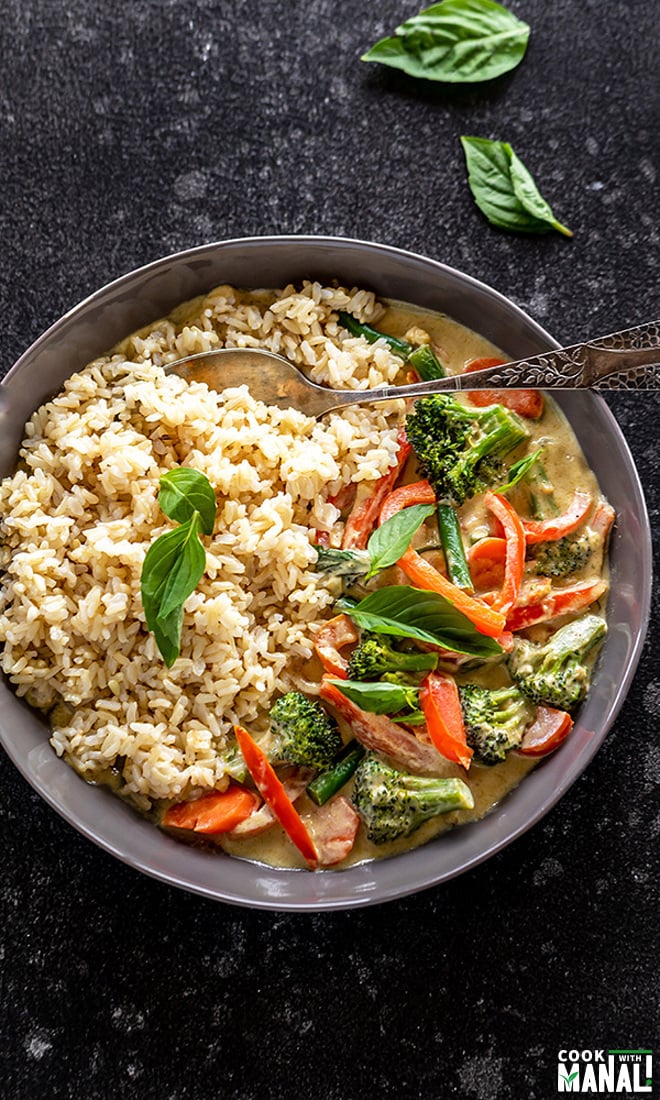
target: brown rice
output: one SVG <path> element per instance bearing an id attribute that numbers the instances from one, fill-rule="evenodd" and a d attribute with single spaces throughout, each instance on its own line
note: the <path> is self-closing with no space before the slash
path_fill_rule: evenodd
<path id="1" fill-rule="evenodd" d="M 37 411 L 28 423 L 18 472 L 0 485 L 5 582 L 0 601 L 0 642 L 5 643 L 1 665 L 21 696 L 52 714 L 52 746 L 90 780 L 114 773 L 119 790 L 145 811 L 155 799 L 180 799 L 194 790 L 221 787 L 226 779 L 225 741 L 234 721 L 259 729 L 272 696 L 297 686 L 313 692 L 300 671 L 312 652 L 312 639 L 336 595 L 334 581 L 314 573 L 314 531 L 332 529 L 340 514 L 327 499 L 347 482 L 378 479 L 393 462 L 402 402 L 328 415 L 319 423 L 293 410 L 283 411 L 254 401 L 245 387 L 218 392 L 164 373 L 163 366 L 183 355 L 223 346 L 263 346 L 290 356 L 316 380 L 334 387 L 362 388 L 393 381 L 402 365 L 382 340 L 373 345 L 347 335 L 337 322 L 337 309 L 346 309 L 365 321 L 375 321 L 382 310 L 371 293 L 306 283 L 297 291 L 244 293 L 223 286 L 131 338 L 69 379 L 60 395 Z M 203 580 L 186 602 L 180 659 L 167 669 L 145 624 L 140 595 L 140 571 L 149 544 L 170 526 L 156 503 L 160 475 L 178 464 L 202 470 L 215 489 L 219 508 L 214 536 L 206 541 L 207 563 Z"/>

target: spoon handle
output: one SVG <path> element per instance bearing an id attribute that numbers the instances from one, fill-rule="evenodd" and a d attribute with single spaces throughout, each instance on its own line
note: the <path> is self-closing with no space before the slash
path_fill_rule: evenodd
<path id="1" fill-rule="evenodd" d="M 515 362 L 482 370 L 400 387 L 389 386 L 371 390 L 351 391 L 345 394 L 335 393 L 338 405 L 417 397 L 449 391 L 466 391 L 497 387 L 564 389 L 586 388 L 595 389 L 631 389 L 650 390 L 660 388 L 660 321 L 654 321 L 584 343 L 546 352 Z"/>

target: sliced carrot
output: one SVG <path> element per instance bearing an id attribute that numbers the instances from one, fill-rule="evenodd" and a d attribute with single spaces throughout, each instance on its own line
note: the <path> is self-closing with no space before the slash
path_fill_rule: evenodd
<path id="1" fill-rule="evenodd" d="M 398 561 L 399 566 L 415 586 L 428 590 L 436 591 L 452 602 L 456 608 L 466 615 L 479 631 L 489 636 L 498 637 L 505 625 L 504 615 L 487 607 L 479 600 L 474 598 L 448 580 L 429 562 L 410 547 Z M 429 482 L 424 480 L 409 485 L 403 486 L 389 494 L 383 502 L 379 518 L 381 524 L 403 508 L 418 503 L 434 503 L 435 494 Z"/>
<path id="2" fill-rule="evenodd" d="M 549 541 L 554 541 L 564 537 L 577 529 L 584 520 L 591 506 L 592 501 L 591 494 L 575 489 L 573 499 L 567 511 L 558 516 L 542 521 L 522 520 L 527 544 Z"/>
<path id="3" fill-rule="evenodd" d="M 510 389 L 486 389 L 466 392 L 470 403 L 478 407 L 483 407 L 494 404 L 499 404 L 527 418 L 538 419 L 542 415 L 544 407 L 543 394 L 537 389 Z M 464 369 L 464 373 L 470 373 L 497 366 L 505 365 L 505 361 L 492 357 L 483 357 L 471 361 Z"/>
<path id="4" fill-rule="evenodd" d="M 211 835 L 229 832 L 250 816 L 259 804 L 259 799 L 257 795 L 238 785 L 232 784 L 223 792 L 213 791 L 193 801 L 179 803 L 171 807 L 166 811 L 162 822 L 164 826 L 190 830 L 203 834 Z"/>
<path id="5" fill-rule="evenodd" d="M 469 548 L 466 554 L 475 589 L 483 591 L 501 588 L 504 578 L 504 569 L 506 557 L 506 539 L 502 537 L 487 537 L 482 539 Z"/>
<path id="6" fill-rule="evenodd" d="M 304 857 L 311 869 L 318 867 L 318 855 L 308 831 L 263 751 L 243 727 L 235 726 L 236 738 L 247 767 L 258 790 L 275 815 L 289 837 Z"/>
<path id="7" fill-rule="evenodd" d="M 567 712 L 546 706 L 538 706 L 535 720 L 527 727 L 518 751 L 523 755 L 532 756 L 544 756 L 555 750 L 567 737 L 573 727 L 573 720 Z"/>
<path id="8" fill-rule="evenodd" d="M 343 646 L 357 642 L 359 637 L 359 633 L 350 618 L 344 614 L 340 614 L 327 622 L 318 632 L 314 641 L 314 648 L 325 671 L 341 679 L 347 679 L 348 662 L 339 651 Z"/>
<path id="9" fill-rule="evenodd" d="M 469 619 L 478 630 L 485 635 L 497 638 L 505 626 L 505 615 L 488 607 L 478 599 L 470 596 L 453 584 L 420 555 L 410 548 L 397 563 L 416 587 L 440 593 Z"/>
<path id="10" fill-rule="evenodd" d="M 393 488 L 407 461 L 412 449 L 405 436 L 403 428 L 398 435 L 399 447 L 395 463 L 380 479 L 370 482 L 361 482 L 358 487 L 355 503 L 346 522 L 342 542 L 342 549 L 364 549 L 378 517 L 383 501 Z"/>
<path id="11" fill-rule="evenodd" d="M 582 582 L 566 588 L 553 590 L 549 596 L 537 603 L 515 608 L 507 615 L 506 625 L 508 629 L 514 632 L 545 621 L 551 620 L 562 615 L 582 610 L 597 600 L 607 591 L 608 585 L 606 581 L 597 580 Z"/>
<path id="12" fill-rule="evenodd" d="M 485 506 L 496 516 L 504 528 L 506 542 L 504 576 L 502 587 L 492 606 L 494 610 L 507 614 L 515 605 L 522 581 L 525 561 L 526 542 L 522 522 L 514 508 L 504 496 L 488 491 L 484 497 Z"/>
<path id="13" fill-rule="evenodd" d="M 425 679 L 420 692 L 420 706 L 424 714 L 427 729 L 433 745 L 444 757 L 468 769 L 474 752 L 467 744 L 462 712 L 457 685 L 452 676 L 432 671 Z"/>

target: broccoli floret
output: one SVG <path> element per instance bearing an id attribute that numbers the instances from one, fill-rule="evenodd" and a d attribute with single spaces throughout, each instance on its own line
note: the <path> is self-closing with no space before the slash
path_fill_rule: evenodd
<path id="1" fill-rule="evenodd" d="M 418 400 L 406 420 L 406 435 L 416 454 L 421 469 L 432 485 L 439 500 L 459 505 L 476 494 L 484 491 L 500 479 L 503 468 L 502 458 L 528 437 L 529 433 L 518 416 L 498 404 L 482 408 L 467 408 L 449 396 L 440 394 Z"/>
<path id="2" fill-rule="evenodd" d="M 520 745 L 525 728 L 534 717 L 534 709 L 519 689 L 513 686 L 497 689 L 488 689 L 475 684 L 466 684 L 459 688 L 468 745 L 473 748 L 477 760 L 483 764 L 494 765 L 503 761 L 509 751 Z"/>
<path id="3" fill-rule="evenodd" d="M 563 577 L 568 576 L 582 569 L 591 558 L 594 548 L 594 541 L 592 536 L 585 531 L 576 536 L 566 536 L 555 541 L 539 543 L 534 547 L 531 561 L 537 573 L 543 576 L 554 577 Z"/>
<path id="4" fill-rule="evenodd" d="M 474 805 L 472 793 L 463 780 L 410 775 L 393 767 L 374 754 L 367 754 L 361 762 L 355 774 L 353 802 L 367 828 L 368 839 L 377 845 L 410 835 L 427 820 L 443 813 L 464 809 L 472 809 Z"/>
<path id="5" fill-rule="evenodd" d="M 585 659 L 587 655 L 606 633 L 606 625 L 603 619 L 593 614 L 588 614 L 562 627 L 553 634 L 545 644 L 537 644 L 521 638 L 515 639 L 508 661 L 509 670 L 514 681 L 523 693 L 535 703 L 548 705 L 565 710 L 572 710 L 584 697 L 589 686 L 590 671 Z"/>
<path id="6" fill-rule="evenodd" d="M 403 652 L 395 650 L 385 636 L 370 632 L 364 632 L 359 644 L 349 657 L 347 679 L 367 681 L 381 679 L 385 673 L 404 672 L 415 672 L 435 669 L 438 659 L 437 654 L 416 652 Z"/>
<path id="7" fill-rule="evenodd" d="M 342 749 L 342 739 L 336 722 L 316 700 L 311 700 L 298 691 L 291 691 L 278 699 L 270 710 L 271 734 L 269 757 L 273 763 L 286 763 L 319 769 L 326 768 Z"/>

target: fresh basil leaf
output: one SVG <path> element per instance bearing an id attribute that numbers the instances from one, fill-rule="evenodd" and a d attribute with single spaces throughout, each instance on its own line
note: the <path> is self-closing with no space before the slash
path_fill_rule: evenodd
<path id="1" fill-rule="evenodd" d="M 515 486 L 528 472 L 542 454 L 543 448 L 538 448 L 536 451 L 512 464 L 508 472 L 508 479 L 506 483 L 500 486 L 496 487 L 495 491 L 501 493 L 505 493 Z"/>
<path id="2" fill-rule="evenodd" d="M 165 620 L 174 610 L 183 605 L 188 597 L 195 589 L 203 574 L 206 562 L 206 553 L 199 539 L 199 516 L 195 512 L 189 523 L 177 528 L 177 532 L 184 531 L 187 537 L 181 543 L 179 555 L 172 565 L 161 598 L 161 604 L 158 614 L 158 620 Z"/>
<path id="3" fill-rule="evenodd" d="M 371 564 L 371 559 L 368 552 L 363 550 L 344 550 L 316 545 L 317 554 L 316 571 L 339 576 L 354 577 L 364 575 L 369 571 Z"/>
<path id="4" fill-rule="evenodd" d="M 367 575 L 367 580 L 380 570 L 396 563 L 409 547 L 413 536 L 425 520 L 435 511 L 434 504 L 418 504 L 404 508 L 389 518 L 375 530 L 368 540 L 367 549 L 372 564 Z"/>
<path id="5" fill-rule="evenodd" d="M 157 619 L 152 630 L 159 650 L 168 668 L 172 666 L 180 653 L 180 641 L 183 617 L 183 606 L 179 605 L 165 620 Z"/>
<path id="6" fill-rule="evenodd" d="M 199 540 L 199 518 L 195 512 L 190 521 L 161 535 L 150 547 L 144 560 L 141 577 L 141 595 L 147 623 L 150 630 L 154 630 L 157 620 L 166 620 L 173 610 L 184 603 L 199 582 L 205 566 L 205 552 Z"/>
<path id="7" fill-rule="evenodd" d="M 547 202 L 542 198 L 530 173 L 516 155 L 509 143 L 462 135 L 461 140 L 466 160 L 469 185 L 476 204 L 492 225 L 506 230 L 535 233 L 543 233 L 554 229 L 567 236 L 572 236 L 571 230 L 559 223 Z"/>
<path id="8" fill-rule="evenodd" d="M 190 467 L 176 467 L 160 478 L 160 490 L 158 500 L 161 509 L 167 517 L 182 525 L 190 520 L 195 511 L 199 514 L 202 531 L 207 535 L 213 534 L 216 512 L 216 497 L 212 486 L 204 474 Z"/>
<path id="9" fill-rule="evenodd" d="M 493 79 L 515 68 L 523 60 L 531 28 L 494 0 L 445 0 L 430 6 L 398 27 L 394 35 L 380 40 L 362 57 L 363 61 L 378 62 L 403 71 L 414 77 L 449 83 L 472 83 Z"/>
<path id="10" fill-rule="evenodd" d="M 569 237 L 573 236 L 572 231 L 558 222 L 550 206 L 540 193 L 534 179 L 529 171 L 510 146 L 510 176 L 515 194 L 526 211 L 534 216 L 541 222 L 546 222 L 557 231 Z"/>
<path id="11" fill-rule="evenodd" d="M 416 711 L 418 706 L 419 689 L 385 682 L 368 682 L 345 680 L 332 680 L 331 682 L 350 700 L 362 709 L 368 712 L 378 714 L 395 714 L 407 710 Z"/>
<path id="12" fill-rule="evenodd" d="M 452 651 L 484 659 L 499 655 L 502 651 L 500 645 L 492 638 L 480 633 L 470 620 L 447 599 L 438 593 L 418 589 L 406 585 L 383 587 L 372 593 L 346 612 L 361 628 L 379 633 L 408 638 L 437 645 Z"/>

